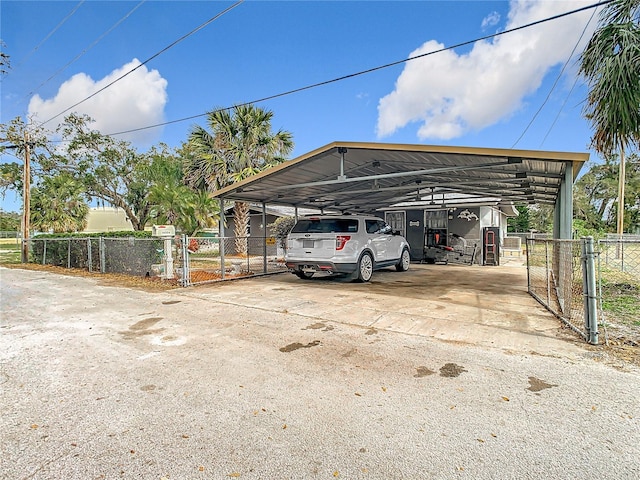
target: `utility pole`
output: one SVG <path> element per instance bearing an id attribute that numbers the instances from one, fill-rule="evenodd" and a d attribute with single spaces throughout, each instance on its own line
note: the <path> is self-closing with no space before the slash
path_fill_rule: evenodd
<path id="1" fill-rule="evenodd" d="M 25 154 L 23 174 L 23 206 L 22 229 L 22 252 L 21 259 L 22 263 L 28 263 L 29 259 L 29 241 L 30 219 L 30 146 L 27 132 L 25 131 L 24 136 Z"/>

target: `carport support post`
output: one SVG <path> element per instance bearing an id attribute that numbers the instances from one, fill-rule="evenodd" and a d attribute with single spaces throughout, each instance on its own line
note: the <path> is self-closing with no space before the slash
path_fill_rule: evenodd
<path id="1" fill-rule="evenodd" d="M 561 181 L 554 209 L 554 222 L 553 239 L 572 240 L 573 200 L 572 194 L 573 178 L 573 162 L 565 162 L 564 176 Z M 561 283 L 564 279 L 571 278 L 571 265 L 560 260 L 565 248 L 562 242 L 553 242 L 553 272 Z M 562 296 L 559 300 L 563 313 L 570 314 L 570 298 L 566 295 L 567 291 L 563 287 Z"/>
<path id="2" fill-rule="evenodd" d="M 573 200 L 572 196 L 573 176 L 572 162 L 567 162 L 565 168 L 564 177 L 561 183 L 554 210 L 554 239 L 572 239 Z"/>
<path id="3" fill-rule="evenodd" d="M 224 224 L 226 219 L 224 206 L 224 202 L 223 197 L 219 199 L 220 204 L 220 208 L 219 231 L 219 249 L 220 261 L 221 279 L 224 280 L 225 276 L 225 259 L 224 250 L 225 238 L 224 240 L 225 233 L 225 229 Z"/>
<path id="4" fill-rule="evenodd" d="M 267 235 L 266 212 L 266 205 L 263 201 L 262 206 L 262 220 L 264 240 L 263 241 L 263 273 L 267 274 Z"/>
<path id="5" fill-rule="evenodd" d="M 598 316 L 596 292 L 594 239 L 591 236 L 582 238 L 582 260 L 583 282 L 584 307 L 585 327 L 588 333 L 588 342 L 595 345 L 598 344 Z"/>

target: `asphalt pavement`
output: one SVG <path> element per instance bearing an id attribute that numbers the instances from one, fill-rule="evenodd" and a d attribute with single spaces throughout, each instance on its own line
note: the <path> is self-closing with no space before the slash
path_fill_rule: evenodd
<path id="1" fill-rule="evenodd" d="M 331 282 L 301 283 L 293 276 L 268 277 L 157 293 L 101 285 L 96 279 L 64 276 L 43 272 L 0 268 L 0 446 L 0 479 L 464 479 L 640 479 L 640 371 L 551 331 L 541 310 L 518 300 L 517 315 L 490 325 L 487 319 L 503 307 L 487 306 L 475 321 L 487 331 L 481 337 L 445 338 L 420 323 L 430 316 L 412 303 L 393 308 L 405 317 L 389 321 L 388 311 L 372 315 L 371 303 L 391 295 L 384 285 L 354 286 Z M 492 329 L 511 332 L 493 344 L 486 339 Z M 462 318 L 455 331 L 474 328 Z M 482 308 L 482 297 L 474 297 L 476 308 Z M 456 322 L 455 312 L 447 311 L 450 322 Z M 466 305 L 460 315 L 471 315 Z"/>

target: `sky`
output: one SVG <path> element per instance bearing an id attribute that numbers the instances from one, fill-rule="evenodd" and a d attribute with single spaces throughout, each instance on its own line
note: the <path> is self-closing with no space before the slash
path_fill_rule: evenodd
<path id="1" fill-rule="evenodd" d="M 292 132 L 295 146 L 291 159 L 335 141 L 403 143 L 579 152 L 590 152 L 593 161 L 599 158 L 589 148 L 592 129 L 581 114 L 588 89 L 577 73 L 579 56 L 598 23 L 596 8 L 489 38 L 495 34 L 595 4 L 598 0 L 428 1 L 152 1 L 50 1 L 0 1 L 0 36 L 11 67 L 0 83 L 0 124 L 19 116 L 52 130 L 70 112 L 84 113 L 95 119 L 92 128 L 130 142 L 142 152 L 161 142 L 175 148 L 185 141 L 194 125 L 206 126 L 205 112 L 251 101 L 273 112 L 272 128 Z M 20 211 L 20 197 L 10 192 L 1 200 L 3 211 Z M 0 162 L 21 161 L 6 152 Z"/>

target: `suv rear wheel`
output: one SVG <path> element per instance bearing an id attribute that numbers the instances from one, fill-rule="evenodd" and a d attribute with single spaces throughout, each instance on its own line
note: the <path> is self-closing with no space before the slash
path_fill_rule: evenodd
<path id="1" fill-rule="evenodd" d="M 362 282 L 367 282 L 371 279 L 373 271 L 373 260 L 371 254 L 365 252 L 360 258 L 358 264 L 357 277 L 357 281 Z"/>

